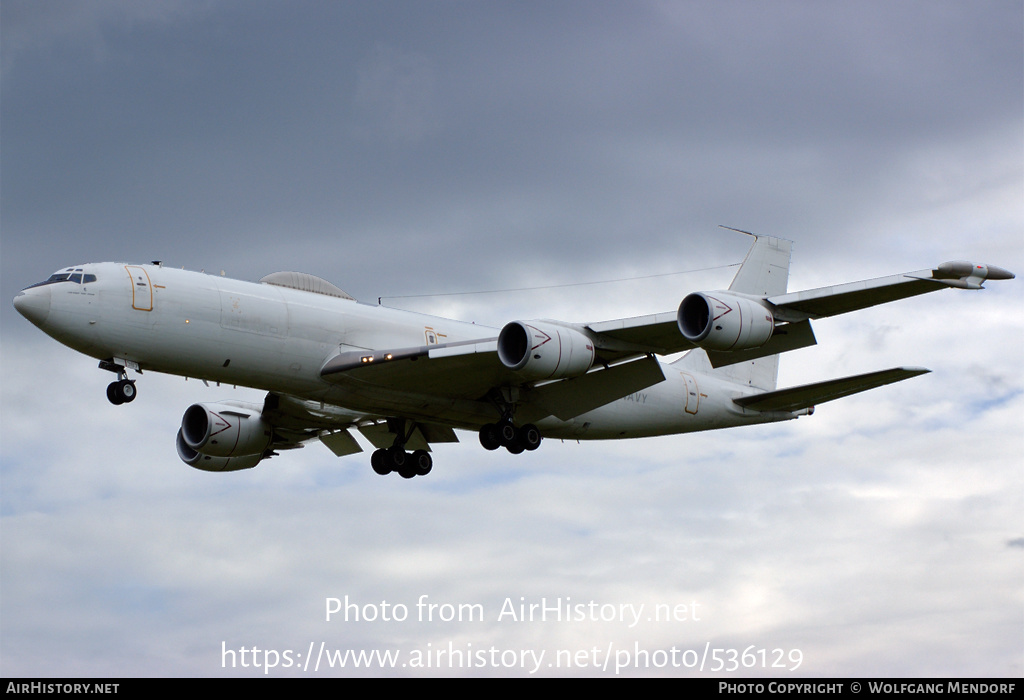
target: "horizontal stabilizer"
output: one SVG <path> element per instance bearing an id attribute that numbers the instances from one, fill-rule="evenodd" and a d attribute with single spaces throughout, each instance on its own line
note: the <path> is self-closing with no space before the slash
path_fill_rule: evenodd
<path id="1" fill-rule="evenodd" d="M 875 388 L 930 372 L 927 368 L 909 367 L 890 369 L 763 393 L 733 399 L 734 403 L 742 407 L 758 411 L 788 411 L 792 412 Z"/>

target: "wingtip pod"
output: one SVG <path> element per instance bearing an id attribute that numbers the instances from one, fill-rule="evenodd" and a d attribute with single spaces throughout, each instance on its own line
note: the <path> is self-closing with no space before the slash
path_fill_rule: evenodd
<path id="1" fill-rule="evenodd" d="M 984 280 L 1006 280 L 1016 278 L 1013 273 L 997 266 L 980 264 L 963 261 L 952 261 L 940 264 L 932 273 L 935 280 L 952 287 L 967 289 L 982 289 Z"/>

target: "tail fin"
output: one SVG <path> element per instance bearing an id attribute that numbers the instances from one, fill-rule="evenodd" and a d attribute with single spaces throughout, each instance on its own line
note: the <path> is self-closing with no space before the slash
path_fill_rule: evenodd
<path id="1" fill-rule="evenodd" d="M 791 241 L 778 238 L 754 235 L 755 240 L 728 290 L 758 296 L 769 296 L 787 293 L 788 278 L 792 245 Z"/>
<path id="2" fill-rule="evenodd" d="M 784 239 L 741 232 L 754 236 L 755 240 L 729 288 L 730 291 L 759 296 L 779 295 L 787 292 L 792 242 Z M 776 389 L 779 355 L 771 355 L 714 369 L 704 350 L 696 347 L 673 364 L 678 367 L 690 369 L 723 377 L 736 383 L 769 391 Z"/>

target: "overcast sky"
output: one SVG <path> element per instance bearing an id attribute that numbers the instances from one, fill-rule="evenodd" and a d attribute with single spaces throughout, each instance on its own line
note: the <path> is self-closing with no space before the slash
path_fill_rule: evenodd
<path id="1" fill-rule="evenodd" d="M 409 481 L 372 474 L 366 453 L 339 459 L 318 443 L 239 473 L 207 475 L 179 462 L 172 443 L 183 411 L 194 401 L 261 400 L 260 393 L 145 373 L 133 404 L 113 407 L 103 394 L 110 375 L 22 320 L 8 302 L 18 290 L 69 264 L 100 260 L 151 261 L 252 280 L 279 269 L 322 275 L 358 298 L 498 325 L 520 317 L 588 321 L 673 309 L 687 292 L 727 286 L 750 241 L 720 224 L 793 239 L 792 291 L 969 259 L 1024 272 L 1024 5 L 1020 2 L 173 2 L 4 0 L 0 8 L 2 239 L 0 409 L 0 673 L 5 676 L 261 675 L 263 668 L 222 668 L 222 648 L 274 650 L 304 659 L 310 647 L 403 653 L 396 669 L 274 669 L 272 675 L 530 675 L 506 654 L 476 669 L 402 667 L 419 650 L 547 651 L 543 675 L 614 675 L 592 664 L 610 653 L 702 650 L 785 650 L 784 668 L 746 668 L 745 676 L 1020 676 L 1024 671 L 1024 511 L 1021 281 L 994 283 L 984 292 L 944 291 L 815 324 L 819 345 L 783 356 L 780 386 L 902 365 L 928 366 L 932 374 L 820 407 L 814 416 L 783 424 L 637 441 L 545 444 L 534 454 L 486 453 L 471 433 L 436 449 L 433 474 Z M 501 605 L 545 599 L 644 609 L 644 621 L 511 622 Z M 346 597 L 362 605 L 406 605 L 406 621 L 325 621 L 325 599 Z M 419 622 L 415 605 L 422 595 L 433 603 L 479 604 L 483 621 Z M 702 272 L 528 292 L 408 298 L 413 295 L 564 285 L 706 269 Z M 623 675 L 698 675 L 697 669 L 628 667 Z M 573 668 L 547 666 L 558 650 L 590 654 Z M 659 603 L 680 610 L 687 619 L 647 620 Z"/>

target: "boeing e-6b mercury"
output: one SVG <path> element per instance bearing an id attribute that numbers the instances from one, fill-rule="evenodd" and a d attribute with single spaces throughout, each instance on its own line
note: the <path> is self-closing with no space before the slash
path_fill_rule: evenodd
<path id="1" fill-rule="evenodd" d="M 126 372 L 149 370 L 267 390 L 263 405 L 232 401 L 193 404 L 185 412 L 176 441 L 178 456 L 189 465 L 209 472 L 248 469 L 281 451 L 318 438 L 339 457 L 363 451 L 351 431 L 356 430 L 375 446 L 370 462 L 377 473 L 411 477 L 431 471 L 430 443 L 459 441 L 453 429 L 476 431 L 483 447 L 519 453 L 536 449 L 543 438 L 612 439 L 665 435 L 785 420 L 812 413 L 815 405 L 929 372 L 924 368 L 902 367 L 777 390 L 778 354 L 816 344 L 810 321 L 940 289 L 980 289 L 984 280 L 1012 279 L 1015 275 L 998 267 L 964 262 L 943 263 L 936 268 L 794 293 L 787 292 L 791 243 L 777 237 L 757 236 L 728 290 L 696 292 L 685 296 L 676 311 L 610 321 L 575 323 L 547 320 L 515 320 L 498 329 L 359 302 L 330 283 L 308 274 L 279 271 L 253 283 L 151 264 L 95 263 L 67 268 L 17 294 L 13 304 L 22 315 L 59 342 L 99 360 L 99 366 L 119 375 L 106 391 L 113 404 L 131 403 L 137 388 Z M 689 350 L 669 365 L 656 358 Z"/>

